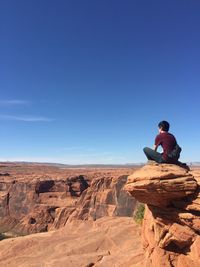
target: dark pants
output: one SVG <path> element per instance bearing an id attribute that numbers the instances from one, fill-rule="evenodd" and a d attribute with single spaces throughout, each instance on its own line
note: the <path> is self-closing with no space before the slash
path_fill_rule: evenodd
<path id="1" fill-rule="evenodd" d="M 148 160 L 152 160 L 157 162 L 158 163 L 163 163 L 165 162 L 162 157 L 162 154 L 148 147 L 145 147 L 143 150 Z"/>
<path id="2" fill-rule="evenodd" d="M 190 169 L 188 165 L 187 167 L 187 164 L 176 160 L 172 160 L 167 162 L 163 160 L 162 155 L 162 154 L 150 148 L 146 147 L 143 150 L 148 160 L 152 160 L 157 162 L 158 163 L 169 163 L 177 165 L 183 168 L 184 168 L 189 171 Z"/>

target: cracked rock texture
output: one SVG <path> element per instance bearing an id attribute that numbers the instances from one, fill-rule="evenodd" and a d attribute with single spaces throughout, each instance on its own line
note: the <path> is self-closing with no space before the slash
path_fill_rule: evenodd
<path id="1" fill-rule="evenodd" d="M 145 261 L 144 266 L 149 267 L 192 267 L 200 266 L 200 171 L 194 170 L 189 172 L 179 166 L 167 164 L 152 164 L 145 166 L 128 177 L 127 183 L 124 188 L 139 201 L 147 204 L 145 208 L 145 214 L 143 222 L 142 238 L 145 251 Z"/>
<path id="2" fill-rule="evenodd" d="M 87 267 L 91 266 L 102 267 L 112 266 L 119 267 L 143 267 L 143 251 L 140 239 L 141 239 L 139 226 L 134 222 L 133 218 L 125 217 L 105 217 L 95 220 L 97 221 L 81 221 L 79 220 L 67 223 L 64 227 L 57 230 L 44 233 L 38 233 L 33 235 L 0 241 L 0 266 L 7 267 L 17 267 L 19 266 L 28 267 L 32 266 L 37 267 L 41 266 L 56 267 Z"/>
<path id="3" fill-rule="evenodd" d="M 63 170 L 42 166 L 21 166 L 18 165 L 9 167 L 0 167 L 1 172 L 0 187 L 0 233 L 4 230 L 22 234 L 31 233 L 35 233 L 23 237 L 11 238 L 0 241 L 0 266 L 7 267 L 37 267 L 42 266 L 55 267 L 90 267 L 94 266 L 101 267 L 113 266 L 118 267 L 143 267 L 143 251 L 141 243 L 141 227 L 134 222 L 133 215 L 136 203 L 136 201 L 122 188 L 126 182 L 128 174 L 132 173 L 134 169 L 112 170 L 105 169 L 97 170 L 83 170 L 79 169 L 71 170 Z M 4 173 L 1 169 L 7 169 Z"/>
<path id="4" fill-rule="evenodd" d="M 19 165 L 0 164 L 0 233 L 11 231 L 15 234 L 27 234 L 47 231 L 63 227 L 68 221 L 79 220 L 94 220 L 106 216 L 133 216 L 136 202 L 123 188 L 128 176 L 133 170 L 129 169 L 101 169 L 97 170 L 93 169 L 64 169 L 46 166 L 30 164 L 30 165 Z"/>

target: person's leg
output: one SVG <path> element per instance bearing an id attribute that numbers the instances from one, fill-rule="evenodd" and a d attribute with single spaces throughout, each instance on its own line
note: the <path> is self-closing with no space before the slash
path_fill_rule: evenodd
<path id="1" fill-rule="evenodd" d="M 153 160 L 157 162 L 158 163 L 163 163 L 164 161 L 162 158 L 162 154 L 150 148 L 146 147 L 143 149 L 143 150 L 148 160 Z"/>

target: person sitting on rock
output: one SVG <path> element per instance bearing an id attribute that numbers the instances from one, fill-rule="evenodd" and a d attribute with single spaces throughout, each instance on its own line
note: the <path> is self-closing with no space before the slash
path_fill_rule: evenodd
<path id="1" fill-rule="evenodd" d="M 168 132 L 169 130 L 170 124 L 166 121 L 161 121 L 158 125 L 159 134 L 156 136 L 155 140 L 155 144 L 153 148 L 145 147 L 143 150 L 148 160 L 152 160 L 158 163 L 168 163 L 179 164 L 179 163 L 178 159 L 180 155 L 181 149 L 178 145 L 176 139 L 172 134 Z M 161 153 L 157 152 L 157 148 L 161 145 L 162 146 L 163 152 Z"/>

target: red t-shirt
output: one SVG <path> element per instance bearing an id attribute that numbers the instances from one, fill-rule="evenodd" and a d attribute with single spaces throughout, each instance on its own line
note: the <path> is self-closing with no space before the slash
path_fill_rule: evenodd
<path id="1" fill-rule="evenodd" d="M 177 143 L 175 137 L 171 134 L 167 132 L 163 132 L 156 136 L 155 141 L 155 145 L 157 146 L 161 145 L 163 149 L 163 154 L 162 156 L 164 160 L 168 160 L 168 153 L 170 153 L 173 149 Z"/>

